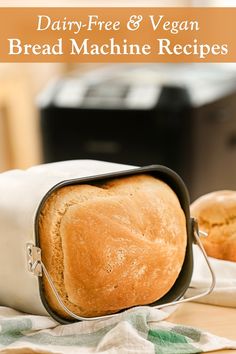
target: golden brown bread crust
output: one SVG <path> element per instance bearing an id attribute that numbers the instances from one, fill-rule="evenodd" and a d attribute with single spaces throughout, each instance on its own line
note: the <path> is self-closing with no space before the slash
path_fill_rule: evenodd
<path id="1" fill-rule="evenodd" d="M 39 235 L 43 260 L 66 306 L 78 315 L 88 317 L 112 313 L 131 306 L 149 304 L 162 297 L 171 288 L 178 276 L 184 260 L 187 242 L 185 217 L 175 193 L 165 183 L 147 175 L 136 175 L 110 181 L 101 185 L 77 185 L 64 187 L 52 194 L 48 199 L 41 212 L 39 223 Z M 48 302 L 54 311 L 62 316 L 67 317 L 54 298 L 47 283 L 44 278 L 45 294 Z"/>
<path id="2" fill-rule="evenodd" d="M 209 256 L 220 259 L 232 261 L 236 261 L 236 191 L 223 190 L 210 193 L 203 196 L 196 200 L 191 206 L 191 215 L 197 218 L 200 229 L 207 232 L 208 236 L 206 238 L 202 238 L 202 242 L 206 251 Z"/>

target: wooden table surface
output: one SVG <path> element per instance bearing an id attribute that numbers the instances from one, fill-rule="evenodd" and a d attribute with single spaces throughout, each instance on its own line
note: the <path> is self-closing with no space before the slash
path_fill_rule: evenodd
<path id="1" fill-rule="evenodd" d="M 213 334 L 220 336 L 225 337 L 229 339 L 236 340 L 236 308 L 229 308 L 196 303 L 185 303 L 180 306 L 168 319 L 167 321 L 172 322 L 178 324 L 188 325 L 200 328 L 205 330 Z M 221 351 L 217 351 L 211 352 L 211 354 L 215 353 L 222 354 L 231 354 L 236 353 L 236 350 L 223 350 Z"/>

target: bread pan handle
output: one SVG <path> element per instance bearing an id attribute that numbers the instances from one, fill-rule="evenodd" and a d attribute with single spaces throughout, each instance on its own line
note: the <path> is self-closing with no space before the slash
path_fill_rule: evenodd
<path id="1" fill-rule="evenodd" d="M 92 321 L 90 320 L 102 319 L 116 316 L 119 314 L 111 314 L 102 316 L 90 317 L 85 317 L 79 316 L 70 311 L 67 307 L 63 302 L 54 284 L 52 279 L 40 257 L 41 255 L 39 251 L 40 249 L 34 246 L 32 247 L 36 249 L 37 258 L 32 261 L 30 258 L 30 265 L 31 271 L 36 275 L 41 277 L 43 272 L 55 297 L 62 309 L 72 318 L 80 321 L 83 320 Z M 215 275 L 203 246 L 200 240 L 200 235 L 206 236 L 206 234 L 200 231 L 199 232 L 197 221 L 193 219 L 193 229 L 194 241 L 199 247 L 203 255 L 211 275 L 211 283 L 210 288 L 194 296 L 188 298 L 184 298 L 179 300 L 155 306 L 153 308 L 160 309 L 169 306 L 177 305 L 178 304 L 196 300 L 211 293 L 215 286 L 216 281 L 215 279 Z M 27 253 L 31 256 L 35 250 L 32 251 L 30 244 L 27 244 Z M 35 274 L 35 270 L 41 269 Z"/>
<path id="2" fill-rule="evenodd" d="M 194 301 L 202 297 L 210 294 L 213 290 L 215 286 L 216 282 L 216 278 L 213 270 L 208 257 L 200 239 L 200 235 L 201 236 L 207 237 L 207 233 L 200 230 L 199 231 L 197 220 L 193 218 L 192 228 L 193 226 L 193 235 L 194 237 L 193 242 L 198 245 L 204 257 L 207 266 L 210 272 L 211 278 L 211 283 L 208 289 L 203 291 L 200 293 L 196 295 L 187 298 L 183 298 L 179 300 L 172 302 L 155 306 L 156 309 L 160 309 L 165 307 L 187 302 Z"/>

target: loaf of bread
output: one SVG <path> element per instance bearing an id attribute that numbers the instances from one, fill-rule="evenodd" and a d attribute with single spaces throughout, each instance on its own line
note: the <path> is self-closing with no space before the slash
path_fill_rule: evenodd
<path id="1" fill-rule="evenodd" d="M 207 238 L 202 238 L 202 242 L 207 254 L 212 257 L 225 260 L 236 261 L 236 191 L 223 190 L 210 193 L 203 196 L 196 200 L 191 206 L 191 216 L 198 218 L 199 228 L 208 233 Z"/>
<path id="2" fill-rule="evenodd" d="M 162 297 L 168 292 L 175 282 L 180 272 L 185 257 L 187 240 L 185 216 L 177 197 L 171 188 L 163 182 L 151 176 L 143 174 L 109 180 L 99 184 L 82 184 L 66 186 L 52 193 L 42 208 L 39 220 L 39 237 L 43 261 L 65 305 L 72 311 L 80 316 L 90 317 L 108 314 L 137 305 L 149 304 Z M 64 317 L 68 317 L 58 304 L 45 278 L 43 278 L 44 292 L 48 303 L 54 312 Z"/>

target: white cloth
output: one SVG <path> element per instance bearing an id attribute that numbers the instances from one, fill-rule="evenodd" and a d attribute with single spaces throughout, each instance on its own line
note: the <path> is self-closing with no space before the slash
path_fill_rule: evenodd
<path id="1" fill-rule="evenodd" d="M 236 262 L 225 261 L 209 257 L 209 260 L 216 277 L 216 285 L 212 293 L 197 300 L 198 302 L 211 304 L 216 305 L 232 307 L 236 307 Z M 187 291 L 186 296 L 187 297 L 195 295 L 199 293 L 199 289 L 209 287 L 211 281 L 211 277 L 210 272 L 207 267 L 206 262 L 198 246 L 193 245 L 194 263 L 194 269 L 192 279 L 189 290 Z"/>

